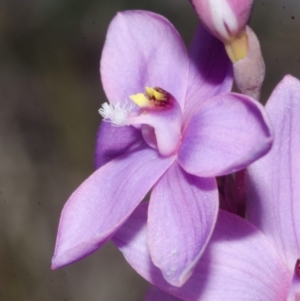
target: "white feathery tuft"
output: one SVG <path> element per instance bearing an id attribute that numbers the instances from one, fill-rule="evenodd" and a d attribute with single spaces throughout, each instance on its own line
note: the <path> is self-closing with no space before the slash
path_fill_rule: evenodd
<path id="1" fill-rule="evenodd" d="M 130 124 L 128 119 L 130 114 L 134 108 L 136 106 L 132 103 L 128 104 L 129 103 L 124 103 L 118 102 L 115 104 L 110 104 L 106 102 L 102 106 L 99 110 L 100 115 L 102 116 L 104 121 L 108 121 L 112 123 L 113 125 L 118 126 L 123 126 L 128 125 Z"/>

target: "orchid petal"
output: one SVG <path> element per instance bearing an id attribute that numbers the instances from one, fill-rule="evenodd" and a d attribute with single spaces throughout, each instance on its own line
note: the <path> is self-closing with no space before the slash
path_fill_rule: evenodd
<path id="1" fill-rule="evenodd" d="M 300 172 L 300 123 L 300 81 L 291 76 L 286 76 L 276 87 L 267 103 L 266 110 L 269 115 L 274 126 L 274 133 L 275 137 L 273 147 L 267 156 L 256 162 L 248 168 L 247 194 L 248 204 L 248 212 L 250 221 L 265 233 L 272 241 L 286 261 L 290 271 L 293 271 L 296 259 L 300 256 L 300 190 L 299 186 Z"/>
<path id="2" fill-rule="evenodd" d="M 102 122 L 99 128 L 97 135 L 96 142 L 95 155 L 94 160 L 96 168 L 99 168 L 108 162 L 126 153 L 127 152 L 137 148 L 144 144 L 144 141 L 140 130 L 137 129 L 132 126 L 117 127 L 113 125 L 109 122 Z"/>
<path id="3" fill-rule="evenodd" d="M 158 287 L 151 286 L 148 290 L 144 301 L 182 301 L 182 299 L 179 299 L 157 288 Z"/>
<path id="4" fill-rule="evenodd" d="M 103 86 L 110 103 L 127 100 L 130 95 L 143 92 L 146 86 L 155 87 L 159 87 L 171 93 L 182 106 L 185 97 L 188 78 L 188 55 L 184 44 L 179 34 L 170 22 L 163 17 L 154 13 L 143 11 L 126 11 L 118 14 L 112 21 L 109 27 L 106 40 L 102 54 L 100 68 Z"/>
<path id="5" fill-rule="evenodd" d="M 183 168 L 189 173 L 203 177 L 209 177 L 222 175 L 231 173 L 244 168 L 268 152 L 271 147 L 273 138 L 271 132 L 269 121 L 263 108 L 259 103 L 246 96 L 233 93 L 226 93 L 217 96 L 202 103 L 190 120 L 183 135 L 182 142 L 178 156 L 178 161 Z"/>
<path id="6" fill-rule="evenodd" d="M 135 208 L 155 183 L 174 161 L 174 157 L 164 158 L 160 157 L 155 150 L 146 148 L 130 153 L 111 161 L 95 172 L 84 182 L 79 187 L 71 196 L 65 205 L 62 212 L 58 233 L 55 252 L 51 267 L 56 268 L 68 264 L 80 259 L 96 250 L 113 235 L 116 230 L 125 222 Z"/>
<path id="7" fill-rule="evenodd" d="M 172 286 L 164 280 L 160 270 L 153 265 L 147 245 L 147 233 L 146 226 L 147 204 L 141 204 L 127 222 L 114 236 L 113 240 L 123 253 L 127 261 L 138 273 L 152 284 L 176 297 L 187 301 L 214 300 L 243 300 L 247 301 L 268 300 L 285 300 L 292 277 L 281 258 L 265 236 L 256 228 L 247 221 L 228 212 L 220 211 L 215 230 L 209 243 L 190 279 L 180 288 Z"/>
<path id="8" fill-rule="evenodd" d="M 233 83 L 233 78 L 232 65 L 225 51 L 223 43 L 222 43 L 210 34 L 207 31 L 200 23 L 195 33 L 190 50 L 190 61 L 189 84 L 187 92 L 185 107 L 184 108 L 186 117 L 201 105 L 201 101 L 204 99 L 210 98 L 216 95 L 230 91 Z"/>
<path id="9" fill-rule="evenodd" d="M 166 280 L 174 286 L 182 286 L 191 275 L 196 264 L 205 248 L 208 241 L 211 235 L 216 221 L 218 209 L 218 194 L 216 182 L 214 178 L 205 179 L 188 174 L 175 162 L 162 177 L 152 190 L 148 215 L 148 243 L 152 259 L 155 265 L 160 268 Z"/>

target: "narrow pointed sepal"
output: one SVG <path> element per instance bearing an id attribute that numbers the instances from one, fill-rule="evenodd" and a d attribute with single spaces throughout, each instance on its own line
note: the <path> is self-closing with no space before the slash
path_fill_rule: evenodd
<path id="1" fill-rule="evenodd" d="M 63 209 L 61 216 L 55 250 L 52 262 L 53 269 L 69 264 L 82 258 L 88 255 L 96 250 L 108 240 L 127 219 L 136 207 L 153 185 L 169 167 L 174 162 L 174 157 L 164 158 L 160 157 L 156 151 L 148 148 L 143 148 L 132 153 L 128 153 L 108 163 L 96 171 L 78 187 L 68 200 Z"/>

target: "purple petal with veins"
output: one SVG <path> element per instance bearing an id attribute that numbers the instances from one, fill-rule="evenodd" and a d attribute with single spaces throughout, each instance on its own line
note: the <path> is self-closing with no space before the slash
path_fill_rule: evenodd
<path id="1" fill-rule="evenodd" d="M 96 171 L 75 190 L 65 205 L 62 211 L 55 251 L 52 263 L 52 268 L 57 268 L 78 260 L 94 251 L 104 244 L 125 221 L 155 183 L 174 161 L 174 157 L 163 158 L 158 155 L 156 151 L 148 148 L 143 148 L 134 152 L 128 153 L 111 161 Z"/>
<path id="2" fill-rule="evenodd" d="M 201 178 L 188 174 L 175 162 L 162 177 L 158 183 L 153 187 L 150 202 L 148 216 L 148 242 L 151 256 L 155 265 L 160 268 L 166 280 L 173 285 L 180 286 L 189 278 L 207 243 L 211 235 L 216 220 L 218 209 L 218 195 L 216 182 L 214 178 Z"/>
<path id="3" fill-rule="evenodd" d="M 294 270 L 295 262 L 300 256 L 300 188 L 299 184 L 300 174 L 300 128 L 299 124 L 300 118 L 300 80 L 288 75 L 276 87 L 266 105 L 266 109 L 272 121 L 275 133 L 274 144 L 269 154 L 252 165 L 248 168 L 247 203 L 249 220 L 266 234 L 275 246 L 285 260 L 291 272 Z"/>
<path id="4" fill-rule="evenodd" d="M 273 139 L 269 120 L 261 105 L 247 96 L 233 93 L 225 93 L 203 101 L 199 105 L 190 119 L 185 129 L 178 155 L 179 164 L 189 173 L 203 177 L 207 177 L 218 176 L 231 173 L 244 168 L 248 165 L 267 153 L 271 149 Z"/>

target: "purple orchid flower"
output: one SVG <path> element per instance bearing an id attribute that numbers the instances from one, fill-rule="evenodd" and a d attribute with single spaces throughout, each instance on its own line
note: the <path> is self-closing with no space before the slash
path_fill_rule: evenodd
<path id="1" fill-rule="evenodd" d="M 300 155 L 299 151 L 300 143 L 300 81 L 290 76 L 286 76 L 276 88 L 267 103 L 266 109 L 270 116 L 275 128 L 274 133 L 275 137 L 273 147 L 267 155 L 253 164 L 247 169 L 248 173 L 247 189 L 248 193 L 248 221 L 228 212 L 220 210 L 215 229 L 205 251 L 196 266 L 193 274 L 187 282 L 180 288 L 172 286 L 163 278 L 159 269 L 153 265 L 147 245 L 147 234 L 145 220 L 147 213 L 147 204 L 140 205 L 128 221 L 116 234 L 113 239 L 124 254 L 129 263 L 146 279 L 159 288 L 150 290 L 147 297 L 147 301 L 154 296 L 156 301 L 165 300 L 175 301 L 180 300 L 190 301 L 207 300 L 243 300 L 248 301 L 267 300 L 282 301 L 280 300 L 298 301 L 300 297 L 300 192 L 299 184 L 300 174 Z"/>
<path id="2" fill-rule="evenodd" d="M 148 215 L 148 242 L 152 258 L 156 266 L 160 268 L 165 278 L 174 285 L 180 286 L 187 280 L 204 249 L 215 226 L 218 209 L 218 195 L 215 177 L 242 169 L 269 151 L 273 139 L 270 131 L 268 119 L 261 105 L 246 96 L 230 93 L 232 82 L 231 69 L 221 44 L 201 27 L 197 30 L 189 56 L 178 33 L 168 21 L 160 15 L 143 11 L 128 11 L 119 14 L 111 21 L 102 55 L 100 69 L 104 89 L 110 102 L 103 105 L 100 112 L 108 122 L 102 123 L 98 136 L 95 161 L 98 168 L 69 198 L 62 212 L 52 267 L 57 268 L 80 259 L 96 250 L 114 235 L 129 217 L 148 192 L 152 189 Z"/>

